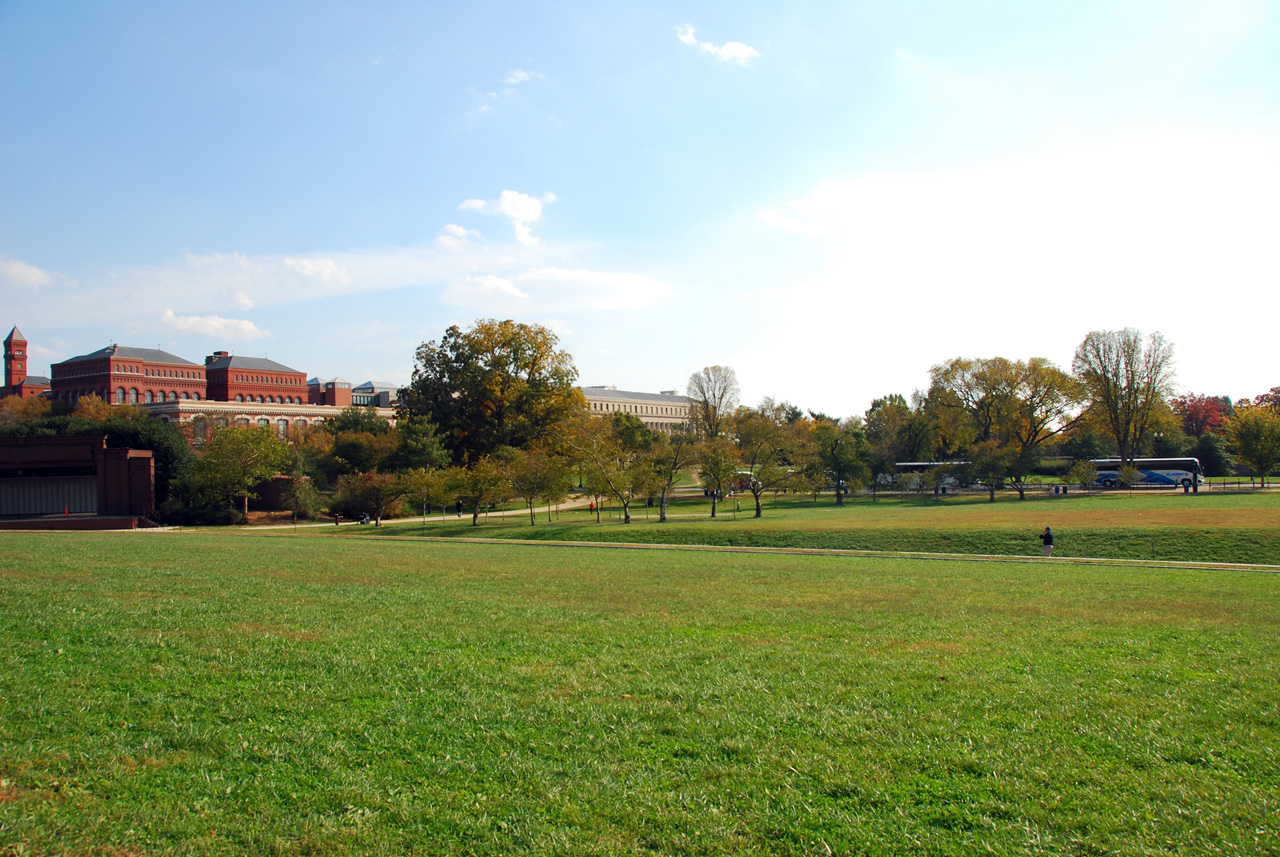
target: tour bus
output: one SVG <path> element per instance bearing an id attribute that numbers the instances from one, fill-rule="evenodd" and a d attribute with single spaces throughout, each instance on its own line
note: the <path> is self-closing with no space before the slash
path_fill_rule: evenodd
<path id="1" fill-rule="evenodd" d="M 1141 479 L 1139 484 L 1152 486 L 1187 487 L 1198 486 L 1204 483 L 1202 469 L 1197 458 L 1137 458 L 1131 464 L 1141 472 Z M 1127 463 L 1121 459 L 1097 459 L 1092 462 L 1097 468 L 1097 483 L 1109 489 L 1120 484 L 1118 470 Z"/>

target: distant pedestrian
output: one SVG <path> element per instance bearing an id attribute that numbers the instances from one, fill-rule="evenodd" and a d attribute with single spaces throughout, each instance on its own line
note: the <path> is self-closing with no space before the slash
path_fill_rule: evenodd
<path id="1" fill-rule="evenodd" d="M 594 501 L 593 501 L 589 503 L 589 512 L 593 514 L 594 514 L 595 510 L 595 505 Z"/>
<path id="2" fill-rule="evenodd" d="M 1043 557 L 1051 557 L 1053 550 L 1053 535 L 1050 527 L 1046 526 L 1043 531 L 1039 536 L 1042 542 L 1043 548 Z"/>
<path id="3" fill-rule="evenodd" d="M 457 517 L 461 517 L 463 509 L 463 504 L 460 498 L 456 502 L 456 511 Z"/>

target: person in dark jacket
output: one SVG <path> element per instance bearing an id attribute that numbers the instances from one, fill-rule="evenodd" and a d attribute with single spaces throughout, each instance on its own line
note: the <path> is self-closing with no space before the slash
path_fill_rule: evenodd
<path id="1" fill-rule="evenodd" d="M 1050 557 L 1053 551 L 1053 535 L 1050 527 L 1046 526 L 1043 531 L 1039 536 L 1042 542 L 1043 548 L 1043 556 Z"/>

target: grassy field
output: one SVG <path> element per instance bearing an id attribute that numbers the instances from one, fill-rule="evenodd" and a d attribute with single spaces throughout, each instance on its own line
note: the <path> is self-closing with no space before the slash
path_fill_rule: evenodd
<path id="1" fill-rule="evenodd" d="M 657 509 L 633 508 L 633 524 L 623 526 L 618 518 L 605 518 L 599 526 L 585 509 L 561 513 L 548 524 L 545 514 L 531 527 L 527 516 L 491 517 L 473 529 L 468 518 L 436 517 L 424 528 L 410 520 L 385 529 L 385 535 L 401 535 L 418 529 L 421 534 L 502 538 L 820 548 L 1009 555 L 1039 555 L 1041 545 L 1036 535 L 1048 524 L 1056 534 L 1055 553 L 1060 556 L 1235 562 L 1280 564 L 1280 493 L 1144 493 L 1108 492 L 1103 494 L 1029 495 L 1025 502 L 1010 496 L 989 504 L 985 496 L 965 495 L 940 500 L 897 496 L 851 498 L 840 508 L 830 498 L 784 497 L 766 499 L 763 518 L 754 519 L 750 496 L 743 500 L 743 510 L 734 515 L 732 501 L 721 504 L 717 519 L 709 519 L 709 504 L 700 498 L 676 502 L 669 523 L 657 524 Z M 342 535 L 370 535 L 374 527 L 343 530 Z"/>
<path id="2" fill-rule="evenodd" d="M 1255 854 L 1280 852 L 1280 578 L 1270 574 L 916 560 L 624 551 L 599 548 L 295 538 L 281 535 L 179 534 L 0 534 L 0 846 L 1 854 L 958 854 Z"/>

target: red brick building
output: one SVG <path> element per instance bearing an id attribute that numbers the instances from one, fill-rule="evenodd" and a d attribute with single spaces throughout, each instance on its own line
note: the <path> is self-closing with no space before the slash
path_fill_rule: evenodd
<path id="1" fill-rule="evenodd" d="M 28 344 L 21 332 L 15 326 L 4 341 L 5 385 L 0 391 L 0 399 L 12 396 L 27 398 L 38 396 L 50 389 L 50 379 L 40 376 L 28 375 L 29 361 Z"/>
<path id="2" fill-rule="evenodd" d="M 55 399 L 73 403 L 85 395 L 94 394 L 113 404 L 139 404 L 182 400 L 202 400 L 207 398 L 207 381 L 204 367 L 162 350 L 111 345 L 105 348 L 52 365 L 51 391 Z"/>
<path id="3" fill-rule="evenodd" d="M 205 358 L 205 368 L 208 384 L 208 398 L 215 401 L 287 404 L 304 404 L 308 402 L 308 385 L 305 373 L 264 358 L 233 356 L 225 351 L 218 351 Z"/>

